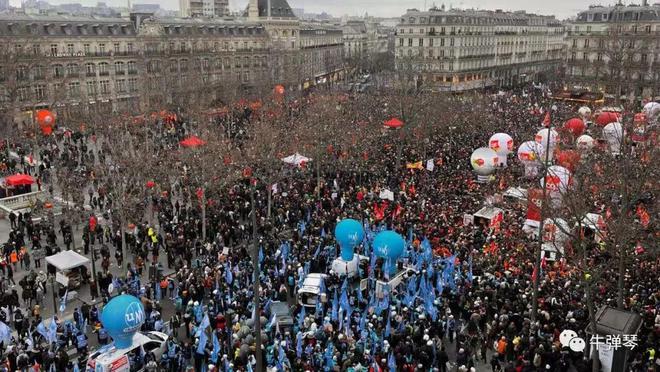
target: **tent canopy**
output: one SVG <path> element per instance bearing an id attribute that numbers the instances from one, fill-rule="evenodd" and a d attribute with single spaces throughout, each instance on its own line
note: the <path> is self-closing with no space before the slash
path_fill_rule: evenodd
<path id="1" fill-rule="evenodd" d="M 296 153 L 287 157 L 281 159 L 283 162 L 291 165 L 300 166 L 301 164 L 309 162 L 311 159 L 300 154 L 296 152 Z"/>
<path id="2" fill-rule="evenodd" d="M 198 147 L 203 145 L 207 142 L 203 140 L 196 136 L 193 135 L 186 138 L 180 142 L 180 145 L 184 147 Z"/>
<path id="3" fill-rule="evenodd" d="M 503 212 L 503 210 L 499 208 L 490 206 L 485 206 L 487 207 L 484 207 L 474 214 L 474 217 L 478 217 L 490 220 L 499 214 Z"/>
<path id="4" fill-rule="evenodd" d="M 51 265 L 55 267 L 60 271 L 68 270 L 88 264 L 90 260 L 74 251 L 62 251 L 62 252 L 46 257 L 46 262 Z"/>
<path id="5" fill-rule="evenodd" d="M 394 117 L 384 122 L 384 126 L 388 128 L 396 129 L 401 127 L 405 124 L 399 119 Z"/>
<path id="6" fill-rule="evenodd" d="M 14 174 L 16 175 L 12 175 L 5 178 L 5 183 L 9 186 L 17 186 L 30 185 L 34 183 L 35 181 L 33 177 L 29 175 L 23 174 Z"/>

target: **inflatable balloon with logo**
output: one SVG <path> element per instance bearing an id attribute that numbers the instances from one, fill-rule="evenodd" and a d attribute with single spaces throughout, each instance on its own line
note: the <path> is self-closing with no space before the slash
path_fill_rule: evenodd
<path id="1" fill-rule="evenodd" d="M 489 143 L 489 147 L 497 153 L 498 159 L 498 164 L 505 166 L 507 165 L 507 157 L 513 150 L 514 145 L 513 140 L 511 136 L 505 133 L 497 133 L 490 137 Z"/>
<path id="2" fill-rule="evenodd" d="M 559 141 L 559 134 L 553 129 L 547 129 L 540 129 L 535 136 L 535 140 L 540 146 L 539 148 L 542 154 L 540 158 L 541 162 L 545 162 L 546 158 L 546 150 L 548 150 L 547 158 L 549 163 L 553 158 L 554 151 Z"/>
<path id="3" fill-rule="evenodd" d="M 611 153 L 616 155 L 620 154 L 621 145 L 624 138 L 624 132 L 621 123 L 618 122 L 614 122 L 607 125 L 603 128 L 602 134 L 604 138 L 607 142 Z"/>
<path id="4" fill-rule="evenodd" d="M 576 141 L 576 145 L 579 150 L 585 151 L 590 150 L 594 147 L 595 143 L 594 139 L 591 136 L 584 134 L 579 137 L 578 137 Z"/>
<path id="5" fill-rule="evenodd" d="M 356 220 L 352 219 L 344 219 L 337 224 L 335 228 L 335 237 L 341 249 L 341 259 L 345 261 L 352 261 L 354 257 L 354 248 L 364 240 L 364 230 L 362 224 Z"/>
<path id="6" fill-rule="evenodd" d="M 537 176 L 540 164 L 539 159 L 541 151 L 540 150 L 540 146 L 537 142 L 533 141 L 526 141 L 521 144 L 517 152 L 518 158 L 523 165 L 525 170 L 525 176 L 531 178 Z"/>
<path id="7" fill-rule="evenodd" d="M 474 171 L 477 175 L 478 182 L 484 183 L 489 181 L 491 175 L 495 170 L 498 164 L 499 158 L 496 152 L 490 148 L 486 147 L 482 147 L 475 150 L 471 155 L 470 162 Z"/>
<path id="8" fill-rule="evenodd" d="M 143 306 L 140 299 L 130 295 L 125 294 L 112 298 L 104 307 L 100 317 L 103 326 L 114 341 L 115 347 L 121 349 L 131 347 L 133 336 L 141 327 L 145 320 L 145 314 Z"/>
<path id="9" fill-rule="evenodd" d="M 404 238 L 399 234 L 390 230 L 379 232 L 375 237 L 373 243 L 374 250 L 376 256 L 385 259 L 384 270 L 388 272 L 391 276 L 396 273 L 396 261 L 403 254 L 405 246 Z"/>

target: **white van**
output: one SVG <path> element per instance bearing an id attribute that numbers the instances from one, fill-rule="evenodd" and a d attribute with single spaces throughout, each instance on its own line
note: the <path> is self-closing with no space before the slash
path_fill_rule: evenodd
<path id="1" fill-rule="evenodd" d="M 319 300 L 323 302 L 326 294 L 321 292 L 321 283 L 327 276 L 326 274 L 314 273 L 309 273 L 305 278 L 303 282 L 302 286 L 298 291 L 298 301 L 300 305 L 307 307 L 316 307 L 316 305 Z"/>
<path id="2" fill-rule="evenodd" d="M 166 333 L 151 331 L 149 332 L 137 332 L 133 337 L 131 346 L 127 348 L 117 349 L 112 343 L 98 349 L 89 355 L 86 371 L 91 372 L 131 372 L 137 369 L 131 368 L 130 363 L 129 355 L 133 353 L 148 353 L 152 352 L 158 361 L 165 354 L 168 337 Z"/>

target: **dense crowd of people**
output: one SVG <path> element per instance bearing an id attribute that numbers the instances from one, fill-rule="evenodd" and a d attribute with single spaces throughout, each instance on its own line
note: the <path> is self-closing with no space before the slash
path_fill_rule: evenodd
<path id="1" fill-rule="evenodd" d="M 56 336 L 40 330 L 49 271 L 42 268 L 42 258 L 75 246 L 74 234 L 82 235 L 84 255 L 96 250 L 97 276 L 84 272 L 83 283 L 89 284 L 92 298 L 100 298 L 102 303 L 118 293 L 130 293 L 142 299 L 147 317 L 142 331 L 165 331 L 170 337 L 161 356 L 146 352 L 131 355 L 131 370 L 204 371 L 256 371 L 253 259 L 259 260 L 259 316 L 262 328 L 262 362 L 269 370 L 414 371 L 591 371 L 592 362 L 585 351 L 575 351 L 559 343 L 560 332 L 570 328 L 586 341 L 589 319 L 581 277 L 570 257 L 543 263 L 539 274 L 533 268 L 537 241 L 522 230 L 527 205 L 508 203 L 500 226 L 464 224 L 464 214 L 480 210 L 489 195 L 500 193 L 505 186 L 527 187 L 539 180 L 527 180 L 516 162 L 497 172 L 498 182 L 477 183 L 468 160 L 473 149 L 484 146 L 494 130 L 511 134 L 517 144 L 534 137 L 547 110 L 554 105 L 553 120 L 559 123 L 575 115 L 577 106 L 552 101 L 544 92 L 532 90 L 494 95 L 476 94 L 448 97 L 452 110 L 445 118 L 455 130 L 429 132 L 423 151 L 414 140 L 391 145 L 394 136 L 383 136 L 364 167 L 336 167 L 319 178 L 304 167 L 292 170 L 273 187 L 247 177 L 232 184 L 202 211 L 194 197 L 195 189 L 184 181 L 162 193 L 150 193 L 143 203 L 145 217 L 122 236 L 115 200 L 108 194 L 106 186 L 89 174 L 95 167 L 112 165 L 113 149 L 91 134 L 80 134 L 42 143 L 39 148 L 40 169 L 32 173 L 41 178 L 51 194 L 57 190 L 57 178 L 78 174 L 84 186 L 79 192 L 101 222 L 92 231 L 87 224 L 78 231 L 76 218 L 66 215 L 56 223 L 53 215 L 36 225 L 28 213 L 11 217 L 11 233 L 3 252 L 2 270 L 3 310 L 0 319 L 12 331 L 10 336 L 0 329 L 7 370 L 85 370 L 90 336 L 101 346 L 111 341 L 99 320 L 102 304 L 77 307 L 72 317 L 58 320 Z M 653 371 L 659 367 L 660 295 L 658 257 L 650 252 L 633 257 L 625 281 L 625 308 L 643 317 L 636 343 L 627 356 L 630 371 Z M 338 255 L 333 233 L 338 220 L 352 218 L 363 222 L 368 236 L 356 252 L 369 257 L 358 277 L 370 279 L 366 291 L 331 271 L 331 263 Z M 374 234 L 383 229 L 395 230 L 406 238 L 406 251 L 399 265 L 412 268 L 401 285 L 375 297 L 375 279 L 384 280 L 383 261 L 374 257 L 371 245 Z M 595 304 L 616 306 L 617 267 L 607 267 L 608 253 L 594 242 L 586 248 L 592 260 L 607 268 L 593 290 Z M 306 277 L 313 273 L 329 274 L 321 286 L 326 296 L 311 308 L 297 302 L 297 293 Z M 164 130 L 152 132 L 160 150 L 173 147 L 191 131 L 183 120 L 167 119 Z M 247 110 L 230 114 L 220 123 L 236 142 L 249 135 L 251 113 Z M 422 156 L 433 160 L 434 170 L 411 170 L 394 160 L 399 152 L 402 159 L 418 161 Z M 272 314 L 273 303 L 286 302 L 294 324 L 281 324 Z M 538 317 L 532 322 L 533 275 L 540 275 Z M 380 117 L 385 98 L 371 97 L 366 116 Z M 13 150 L 26 154 L 38 150 L 17 142 Z M 19 296 L 14 279 L 16 271 L 25 272 Z M 393 202 L 379 198 L 385 188 L 395 193 Z M 488 130 L 475 130 L 475 119 L 487 124 Z M 298 101 L 293 116 L 306 110 Z M 258 221 L 256 243 L 251 220 Z M 653 223 L 639 234 L 653 234 Z M 75 348 L 76 359 L 66 352 Z M 62 287 L 57 296 L 67 295 Z"/>

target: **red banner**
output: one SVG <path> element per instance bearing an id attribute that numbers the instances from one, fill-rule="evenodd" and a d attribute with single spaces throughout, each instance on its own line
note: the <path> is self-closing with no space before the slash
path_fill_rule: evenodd
<path id="1" fill-rule="evenodd" d="M 528 206 L 526 218 L 526 224 L 539 224 L 541 219 L 541 208 L 543 196 L 543 191 L 540 189 L 528 189 Z M 535 222 L 528 223 L 533 220 Z"/>

